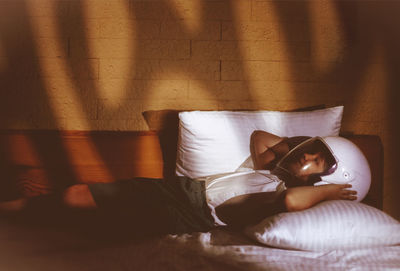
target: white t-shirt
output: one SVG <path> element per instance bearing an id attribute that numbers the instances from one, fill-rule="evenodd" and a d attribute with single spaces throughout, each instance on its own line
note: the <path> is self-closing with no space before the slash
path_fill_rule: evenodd
<path id="1" fill-rule="evenodd" d="M 216 216 L 215 208 L 226 201 L 234 197 L 247 194 L 266 192 L 277 192 L 267 194 L 271 203 L 273 203 L 286 188 L 284 182 L 279 179 L 276 175 L 270 174 L 270 171 L 266 170 L 249 170 L 251 171 L 236 172 L 214 175 L 202 178 L 200 179 L 205 181 L 206 191 L 207 203 L 211 210 L 211 213 L 217 225 L 227 225 Z"/>

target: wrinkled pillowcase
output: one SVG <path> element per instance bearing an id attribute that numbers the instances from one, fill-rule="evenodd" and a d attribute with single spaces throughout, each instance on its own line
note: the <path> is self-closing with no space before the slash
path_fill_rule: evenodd
<path id="1" fill-rule="evenodd" d="M 179 113 L 179 132 L 176 165 L 176 174 L 196 178 L 211 175 L 236 171 L 240 166 L 250 155 L 249 143 L 252 132 L 256 130 L 263 130 L 281 136 L 337 136 L 340 130 L 343 111 L 343 105 L 324 109 L 301 112 L 255 111 L 192 111 Z"/>
<path id="2" fill-rule="evenodd" d="M 309 209 L 297 212 L 282 213 L 265 219 L 257 225 L 245 228 L 245 234 L 251 238 L 263 244 L 274 247 L 286 249 L 306 250 L 313 251 L 325 251 L 339 249 L 346 249 L 367 248 L 400 244 L 400 223 L 396 220 L 383 212 L 373 207 L 357 202 L 337 200 L 323 202 Z"/>

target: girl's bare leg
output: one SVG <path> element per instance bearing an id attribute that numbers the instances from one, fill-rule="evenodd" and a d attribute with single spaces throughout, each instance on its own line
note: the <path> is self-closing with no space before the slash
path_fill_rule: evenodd
<path id="1" fill-rule="evenodd" d="M 29 200 L 25 198 L 21 198 L 19 199 L 9 201 L 1 202 L 0 203 L 0 213 L 10 213 L 22 211 L 25 209 L 28 201 Z"/>
<path id="2" fill-rule="evenodd" d="M 75 209 L 88 210 L 96 208 L 96 204 L 89 189 L 88 185 L 84 184 L 77 184 L 71 186 L 64 190 L 61 195 L 61 199 L 57 200 L 62 203 L 63 206 L 71 209 Z M 23 211 L 29 206 L 31 201 L 34 201 L 41 196 L 33 198 L 22 198 L 10 201 L 0 202 L 0 213 L 10 213 Z M 50 201 L 48 204 L 52 204 Z"/>

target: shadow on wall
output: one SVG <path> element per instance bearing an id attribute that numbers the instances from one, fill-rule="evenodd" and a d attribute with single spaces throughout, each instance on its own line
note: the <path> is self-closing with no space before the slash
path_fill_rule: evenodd
<path id="1" fill-rule="evenodd" d="M 1 36 L 0 41 L 1 53 L 0 77 L 1 83 L 0 114 L 2 115 L 0 128 L 18 126 L 29 123 L 36 124 L 31 115 L 36 114 L 48 120 L 50 126 L 56 127 L 57 123 L 54 117 L 53 110 L 50 103 L 42 102 L 38 103 L 34 101 L 47 101 L 48 97 L 45 81 L 39 75 L 41 70 L 36 49 L 34 33 L 28 17 L 28 7 L 24 1 L 11 1 L 7 2 L 0 2 L 0 30 Z M 59 164 L 69 164 L 68 156 L 58 136 L 53 137 L 52 147 L 58 156 L 50 156 L 40 147 L 47 144 L 42 139 L 31 135 L 29 141 L 34 147 L 46 170 L 49 177 L 58 181 L 54 183 L 55 189 L 62 188 L 67 184 L 65 180 L 74 180 L 76 175 L 68 168 L 61 174 L 50 169 Z M 20 181 L 21 171 L 24 172 L 28 169 L 22 165 L 13 165 L 10 159 L 7 142 L 1 142 L 0 155 L 0 170 L 2 174 L 0 199 L 9 199 L 18 195 L 19 189 L 15 186 Z"/>
<path id="2" fill-rule="evenodd" d="M 375 114 L 383 116 L 383 122 L 380 127 L 380 132 L 383 136 L 385 151 L 385 176 L 386 180 L 384 197 L 391 197 L 392 203 L 388 206 L 384 206 L 386 211 L 396 217 L 400 217 L 400 213 L 395 202 L 393 191 L 400 191 L 400 184 L 396 181 L 400 176 L 398 171 L 396 171 L 400 144 L 398 139 L 400 135 L 400 127 L 397 118 L 400 114 L 399 104 L 400 100 L 399 89 L 400 81 L 398 76 L 400 69 L 400 54 L 398 50 L 400 43 L 400 2 L 392 1 L 332 1 L 344 35 L 344 51 L 341 55 L 340 61 L 333 62 L 329 68 L 322 70 L 312 65 L 306 67 L 309 78 L 316 78 L 323 82 L 338 82 L 341 88 L 338 93 L 334 92 L 329 95 L 339 95 L 343 100 L 345 107 L 345 118 L 357 114 L 357 107 L 353 105 L 362 103 L 366 92 L 364 82 L 373 83 L 379 75 L 371 74 L 369 71 L 371 64 L 382 65 L 384 77 L 382 81 L 387 85 L 380 85 L 372 99 L 384 104 L 384 112 L 375 112 Z M 286 18 L 287 12 L 285 5 L 295 6 L 296 15 L 303 19 L 306 26 L 301 39 L 307 41 L 313 41 L 313 32 L 312 17 L 310 13 L 310 2 L 301 1 L 295 2 L 274 1 L 274 8 L 284 31 L 285 41 L 297 36 L 298 29 L 292 26 Z M 300 76 L 295 66 L 290 67 L 292 78 L 296 78 L 301 81 Z M 291 49 L 290 43 L 286 43 L 290 57 L 294 57 L 296 52 Z M 298 100 L 302 100 L 302 93 L 297 91 L 292 93 Z M 311 44 L 310 52 L 314 51 Z"/>
<path id="3" fill-rule="evenodd" d="M 355 114 L 351 105 L 362 93 L 361 83 L 364 82 L 368 65 L 377 47 L 383 52 L 388 84 L 384 90 L 389 101 L 386 114 L 389 128 L 394 126 L 399 112 L 397 88 L 400 82 L 397 77 L 400 63 L 399 42 L 399 15 L 400 3 L 381 1 L 368 2 L 360 1 L 334 1 L 334 5 L 344 34 L 344 50 L 339 61 L 334 61 L 328 69 L 322 70 L 311 62 L 304 66 L 293 64 L 289 65 L 288 69 L 290 76 L 298 81 L 302 81 L 302 76 L 306 73 L 299 73 L 299 67 L 305 67 L 308 77 L 316 78 L 320 81 L 337 82 L 343 87 L 340 93 L 319 93 L 322 97 L 339 95 L 346 106 L 346 115 Z M 0 128 L 32 126 L 41 129 L 40 124 L 35 124 L 35 119 L 42 118 L 48 121 L 47 127 L 58 127 L 55 110 L 51 104 L 49 86 L 45 78 L 39 75 L 43 70 L 38 60 L 40 56 L 37 47 L 34 28 L 29 19 L 29 6 L 26 1 L 0 1 L 0 41 L 1 59 L 0 66 L 1 94 L 0 109 L 3 116 Z M 83 110 L 88 127 L 96 128 L 89 105 L 84 105 L 87 93 L 82 88 L 80 80 L 82 71 L 88 72 L 88 78 L 96 78 L 96 73 L 90 61 L 88 23 L 85 17 L 85 1 L 75 1 L 74 18 L 74 38 L 79 41 L 78 45 L 83 55 L 77 66 L 74 58 L 70 56 L 70 44 L 63 41 L 61 58 L 65 58 L 67 72 L 72 79 L 76 106 Z M 296 51 L 291 42 L 303 42 L 309 45 L 310 58 L 313 58 L 313 24 L 310 1 L 272 1 L 272 5 L 281 28 L 281 39 L 285 40 L 288 62 L 296 57 Z M 57 180 L 52 189 L 57 190 L 79 181 L 71 167 L 63 167 L 62 171 L 56 169 L 59 164 L 69 165 L 69 152 L 56 132 L 51 142 L 51 152 L 41 146 L 46 145 L 42 138 L 32 135 L 28 139 L 48 173 L 49 179 Z M 0 191 L 13 191 L 16 196 L 19 190 L 13 186 L 18 182 L 21 168 L 8 169 L 10 165 L 6 143 L 2 143 L 0 151 L 0 169 L 10 175 L 2 181 L 7 188 Z M 200 28 L 194 32 L 185 25 L 183 20 L 176 15 L 175 8 L 171 1 L 159 1 L 160 8 L 170 15 L 172 20 L 178 22 L 182 38 L 190 40 L 206 31 Z M 190 78 L 202 78 L 199 70 L 186 70 L 185 66 L 169 61 L 162 67 L 162 71 L 185 74 L 191 72 Z M 56 17 L 56 29 L 59 39 L 65 39 L 70 33 L 68 17 Z M 99 147 L 100 142 L 93 138 L 91 143 L 108 169 L 111 176 L 116 176 L 106 156 Z M 102 105 L 102 98 L 95 80 L 88 80 L 86 88 L 91 90 L 92 98 Z M 239 19 L 233 9 L 234 0 L 224 1 L 226 16 L 232 20 L 234 25 L 238 23 Z M 147 60 L 137 57 L 132 59 L 128 69 L 135 71 L 148 64 Z M 201 22 L 213 16 L 213 11 L 207 8 L 203 1 L 199 10 Z M 125 2 L 135 18 L 140 18 L 137 5 L 142 5 L 141 1 Z M 249 76 L 245 66 L 243 75 L 244 89 L 252 97 L 251 85 L 247 84 Z M 298 29 L 287 18 L 295 15 L 301 22 L 303 30 L 299 36 Z M 64 12 L 66 2 L 54 2 L 55 15 Z M 385 143 L 395 146 L 392 159 L 399 150 L 398 139 Z M 203 89 L 209 91 L 208 96 L 215 96 L 214 85 L 206 85 Z M 293 92 L 293 100 L 304 100 L 302 92 Z M 105 108 L 104 115 L 113 115 L 118 108 Z M 390 138 L 396 139 L 400 136 L 397 124 Z M 136 56 L 142 56 L 141 47 L 134 44 Z M 126 79 L 125 86 L 135 84 L 135 78 Z M 140 37 L 144 35 L 142 28 L 137 28 L 135 34 Z M 237 48 L 238 59 L 242 59 L 239 42 Z M 0 192 L 3 199 L 10 196 L 10 193 Z M 142 88 L 144 92 L 153 87 L 145 84 Z M 142 78 L 152 78 L 153 74 L 142 74 Z M 121 101 L 120 107 L 129 104 L 129 100 Z M 234 31 L 234 35 L 238 36 L 238 31 Z M 189 63 L 196 60 L 188 59 Z M 142 42 L 134 39 L 136 43 Z M 11 14 L 16 16 L 4 16 Z"/>
<path id="4" fill-rule="evenodd" d="M 44 77 L 38 75 L 44 70 L 38 61 L 40 55 L 35 41 L 34 30 L 29 20 L 29 8 L 28 1 L 22 1 L 15 3 L 9 1 L 0 3 L 1 7 L 0 12 L 4 13 L 0 22 L 1 32 L 5 34 L 1 38 L 2 59 L 6 68 L 1 70 L 2 92 L 1 106 L 2 114 L 10 117 L 6 119 L 2 117 L 2 127 L 22 127 L 26 126 L 41 129 L 40 124 L 36 124 L 33 116 L 48 120 L 47 127 L 57 127 L 56 109 L 52 106 L 50 93 Z M 49 180 L 58 180 L 53 184 L 47 183 L 42 185 L 51 186 L 49 190 L 59 190 L 69 185 L 79 182 L 79 177 L 75 175 L 72 165 L 59 167 L 59 165 L 69 165 L 70 154 L 66 148 L 61 135 L 56 132 L 51 134 L 51 138 L 41 138 L 40 134 L 25 135 L 25 139 L 34 151 Z M 96 129 L 96 123 L 92 125 L 90 107 L 84 104 L 86 94 L 81 85 L 80 79 L 82 70 L 88 72 L 87 78 L 97 78 L 89 60 L 89 38 L 87 21 L 85 17 L 85 8 L 84 1 L 75 1 L 74 17 L 75 21 L 74 36 L 79 42 L 80 52 L 87 56 L 80 59 L 78 66 L 70 55 L 70 44 L 61 42 L 62 50 L 61 57 L 65 56 L 67 72 L 72 79 L 74 96 L 78 98 L 74 103 L 85 112 L 84 118 L 90 128 Z M 3 180 L 0 198 L 7 199 L 18 197 L 21 191 L 14 185 L 25 181 L 20 178 L 35 169 L 25 165 L 13 165 L 10 160 L 7 142 L 2 142 L 0 153 L 0 168 L 8 174 Z M 59 39 L 65 39 L 70 33 L 68 17 L 59 17 L 56 22 L 56 27 Z M 119 174 L 112 172 L 112 161 L 108 161 L 106 156 L 98 145 L 97 137 L 93 137 L 91 143 L 97 153 L 112 177 Z M 160 1 L 160 8 L 169 14 L 171 20 L 182 22 L 180 18 L 174 17 L 174 6 L 168 1 Z M 171 61 L 168 66 L 163 66 L 161 70 L 186 73 L 185 67 Z M 88 82 L 89 86 L 84 86 L 95 94 L 92 99 L 101 101 L 101 97 L 94 80 Z M 190 39 L 200 33 L 193 33 L 183 23 L 179 26 L 184 39 Z M 135 71 L 148 64 L 146 60 L 139 58 L 132 61 L 130 69 Z M 65 10 L 65 3 L 57 2 L 54 6 L 54 14 L 62 14 Z M 227 16 L 234 18 L 231 8 L 231 2 L 227 1 L 225 7 Z M 128 11 L 131 8 L 136 13 L 135 5 L 140 5 L 141 1 L 130 3 L 126 2 Z M 136 32 L 136 36 L 146 36 L 139 27 Z M 126 85 L 135 84 L 134 78 L 127 80 Z M 105 115 L 113 115 L 113 109 L 108 108 Z M 212 86 L 206 86 L 205 89 L 210 89 L 209 95 L 213 97 Z M 210 10 L 204 10 L 201 12 L 205 18 Z M 142 78 L 152 78 L 151 74 L 143 74 Z M 151 86 L 144 85 L 142 90 L 147 91 Z M 24 79 L 25 75 L 31 81 L 28 85 Z M 201 75 L 192 74 L 193 78 L 201 78 Z M 136 55 L 141 56 L 143 52 L 137 51 Z M 49 189 L 45 188 L 42 192 L 47 193 Z M 17 91 L 20 95 L 10 95 Z M 141 14 L 132 15 L 140 18 Z M 144 48 L 140 46 L 133 46 L 139 48 Z M 29 90 L 25 89 L 29 84 Z M 123 101 L 120 107 L 124 106 Z M 240 55 L 239 50 L 236 55 Z"/>

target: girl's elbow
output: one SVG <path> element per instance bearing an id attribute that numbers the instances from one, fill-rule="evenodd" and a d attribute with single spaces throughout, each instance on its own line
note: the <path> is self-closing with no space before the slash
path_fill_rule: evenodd
<path id="1" fill-rule="evenodd" d="M 253 131 L 250 137 L 251 141 L 256 142 L 260 141 L 260 137 L 262 137 L 263 133 L 265 133 L 264 131 L 260 130 L 257 130 Z"/>
<path id="2" fill-rule="evenodd" d="M 284 203 L 285 207 L 288 212 L 300 211 L 305 209 L 307 208 L 304 204 L 297 196 L 292 193 L 290 193 L 289 191 L 285 194 L 284 199 Z"/>
<path id="3" fill-rule="evenodd" d="M 287 211 L 291 212 L 296 210 L 296 205 L 294 200 L 292 196 L 288 193 L 287 193 L 284 198 L 284 204 Z"/>

